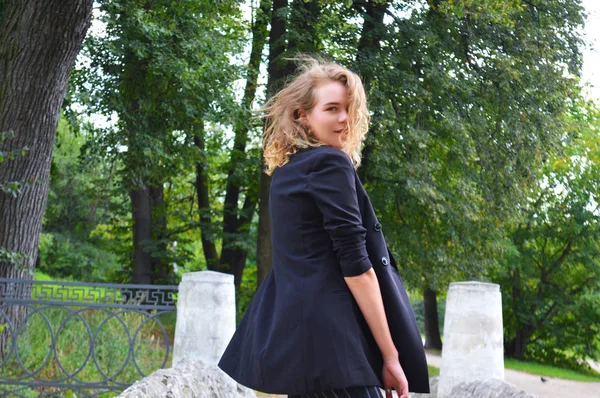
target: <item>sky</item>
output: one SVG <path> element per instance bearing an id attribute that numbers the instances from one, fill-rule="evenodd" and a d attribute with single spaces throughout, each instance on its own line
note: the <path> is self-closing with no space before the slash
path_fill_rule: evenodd
<path id="1" fill-rule="evenodd" d="M 600 101 L 600 0 L 582 0 L 582 4 L 589 15 L 586 24 L 584 33 L 585 39 L 588 44 L 583 50 L 583 58 L 582 81 L 590 83 L 592 87 L 590 87 L 589 92 L 590 97 Z"/>

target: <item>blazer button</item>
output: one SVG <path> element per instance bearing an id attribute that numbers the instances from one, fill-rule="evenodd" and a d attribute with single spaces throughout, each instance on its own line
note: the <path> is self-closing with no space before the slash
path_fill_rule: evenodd
<path id="1" fill-rule="evenodd" d="M 381 224 L 378 222 L 376 222 L 374 226 L 374 230 L 378 232 L 381 231 L 382 227 L 381 229 Z"/>
<path id="2" fill-rule="evenodd" d="M 388 264 L 388 259 L 386 257 L 382 257 L 381 261 L 384 266 L 387 266 Z"/>

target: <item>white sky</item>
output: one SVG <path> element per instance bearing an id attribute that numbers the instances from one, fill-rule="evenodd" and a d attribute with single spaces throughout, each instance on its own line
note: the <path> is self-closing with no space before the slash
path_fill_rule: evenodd
<path id="1" fill-rule="evenodd" d="M 588 93 L 590 97 L 600 101 L 600 1 L 596 0 L 582 0 L 582 4 L 589 15 L 585 27 L 585 39 L 588 45 L 583 50 L 583 60 L 582 83 L 590 82 L 591 86 Z"/>

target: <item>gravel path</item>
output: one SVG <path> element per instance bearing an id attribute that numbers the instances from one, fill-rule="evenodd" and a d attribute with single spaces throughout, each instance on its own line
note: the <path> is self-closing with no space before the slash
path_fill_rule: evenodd
<path id="1" fill-rule="evenodd" d="M 513 370 L 505 369 L 505 380 L 515 385 L 521 389 L 529 393 L 534 394 L 541 398 L 600 398 L 600 382 L 580 382 L 568 380 L 552 378 L 548 378 L 548 382 L 542 382 L 539 376 Z M 427 359 L 430 366 L 440 367 L 441 362 L 441 357 L 436 355 L 427 354 Z"/>

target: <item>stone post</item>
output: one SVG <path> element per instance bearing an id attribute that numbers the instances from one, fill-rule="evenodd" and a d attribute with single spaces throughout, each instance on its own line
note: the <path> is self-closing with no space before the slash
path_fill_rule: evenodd
<path id="1" fill-rule="evenodd" d="M 450 284 L 447 297 L 444 327 L 444 335 L 441 366 L 437 398 L 443 398 L 448 396 L 452 389 L 460 383 L 493 378 L 504 380 L 503 332 L 501 295 L 499 285 L 495 284 L 476 282 L 459 282 Z"/>
<path id="2" fill-rule="evenodd" d="M 201 360 L 208 364 L 216 365 L 236 329 L 236 312 L 234 279 L 233 275 L 210 271 L 185 273 L 179 286 L 173 358 L 173 366 L 184 359 Z"/>

